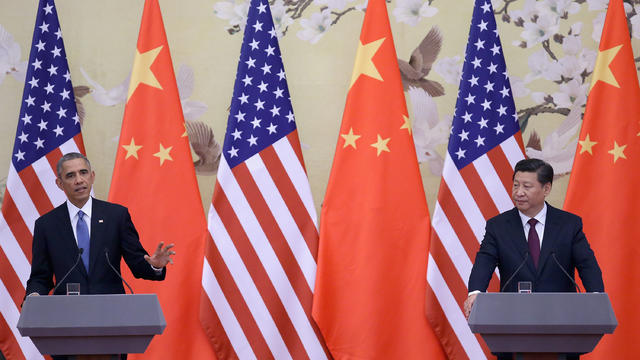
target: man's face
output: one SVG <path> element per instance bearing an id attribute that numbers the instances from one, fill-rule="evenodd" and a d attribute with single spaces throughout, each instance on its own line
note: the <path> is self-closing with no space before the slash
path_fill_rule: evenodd
<path id="1" fill-rule="evenodd" d="M 95 174 L 89 167 L 85 160 L 81 158 L 78 158 L 62 162 L 62 170 L 60 176 L 56 179 L 56 183 L 61 190 L 63 190 L 70 202 L 80 208 L 84 205 L 89 198 L 92 186 L 95 178 Z"/>
<path id="2" fill-rule="evenodd" d="M 535 216 L 543 207 L 545 198 L 549 193 L 551 189 L 551 184 L 547 183 L 543 185 L 538 181 L 536 172 L 521 172 L 519 171 L 515 173 L 512 191 L 512 198 L 516 206 L 521 212 L 530 217 Z"/>

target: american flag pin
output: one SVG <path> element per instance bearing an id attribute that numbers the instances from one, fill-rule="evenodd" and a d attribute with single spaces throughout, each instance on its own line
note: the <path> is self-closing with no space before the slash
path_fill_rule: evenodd
<path id="1" fill-rule="evenodd" d="M 105 221 L 103 219 L 99 219 L 98 222 L 98 223 L 102 223 Z"/>

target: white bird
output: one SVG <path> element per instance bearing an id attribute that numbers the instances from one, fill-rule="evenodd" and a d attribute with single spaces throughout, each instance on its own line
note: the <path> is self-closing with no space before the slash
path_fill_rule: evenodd
<path id="1" fill-rule="evenodd" d="M 540 139 L 537 133 L 533 131 L 530 137 L 525 150 L 528 157 L 541 159 L 549 163 L 554 169 L 555 177 L 558 177 L 569 174 L 571 170 L 577 146 L 578 138 L 576 135 L 580 129 L 582 121 L 582 106 L 578 105 L 574 103 L 569 113 L 559 127 L 547 136 L 541 144 Z"/>
<path id="2" fill-rule="evenodd" d="M 195 120 L 204 114 L 208 108 L 207 105 L 199 101 L 189 100 L 193 92 L 194 86 L 194 73 L 192 68 L 185 64 L 181 64 L 176 78 L 179 94 L 185 120 Z"/>
<path id="3" fill-rule="evenodd" d="M 104 106 L 113 106 L 126 102 L 130 80 L 130 74 L 122 83 L 111 89 L 107 90 L 97 82 L 90 78 L 83 68 L 81 66 L 80 70 L 85 79 L 90 84 L 90 94 L 96 102 Z"/>
<path id="4" fill-rule="evenodd" d="M 435 101 L 424 89 L 410 86 L 408 92 L 412 110 L 413 120 L 412 128 L 414 141 L 419 162 L 428 162 L 431 173 L 435 175 L 441 175 L 444 161 L 442 156 L 437 152 L 436 147 L 442 144 L 446 144 L 449 136 L 450 122 L 440 119 Z"/>
<path id="5" fill-rule="evenodd" d="M 24 81 L 27 67 L 27 61 L 21 61 L 21 50 L 19 44 L 15 42 L 13 36 L 0 24 L 0 84 L 2 83 L 6 75 L 10 74 L 19 81 Z"/>

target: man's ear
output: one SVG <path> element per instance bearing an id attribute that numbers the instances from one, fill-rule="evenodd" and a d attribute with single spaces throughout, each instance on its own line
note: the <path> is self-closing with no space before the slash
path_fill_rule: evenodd
<path id="1" fill-rule="evenodd" d="M 549 195 L 550 192 L 552 188 L 552 184 L 548 182 L 549 183 L 547 183 L 543 186 L 545 194 L 545 196 Z"/>
<path id="2" fill-rule="evenodd" d="M 62 180 L 58 177 L 57 177 L 55 182 L 59 189 L 63 190 L 62 184 Z"/>

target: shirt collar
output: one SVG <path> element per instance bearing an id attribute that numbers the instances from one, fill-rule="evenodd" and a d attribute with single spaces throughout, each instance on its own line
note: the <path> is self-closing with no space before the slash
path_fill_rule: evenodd
<path id="1" fill-rule="evenodd" d="M 534 218 L 540 223 L 544 226 L 545 225 L 547 210 L 547 206 L 546 202 L 544 202 L 543 207 L 538 214 L 537 214 L 532 218 Z M 519 210 L 518 210 L 523 226 L 524 227 L 531 218 L 523 213 Z"/>
<path id="2" fill-rule="evenodd" d="M 77 215 L 80 210 L 82 210 L 85 215 L 90 219 L 91 218 L 92 202 L 92 197 L 89 197 L 89 198 L 82 208 L 78 208 L 67 199 L 67 202 L 66 200 L 68 211 L 69 211 L 70 219 L 74 219 Z"/>

